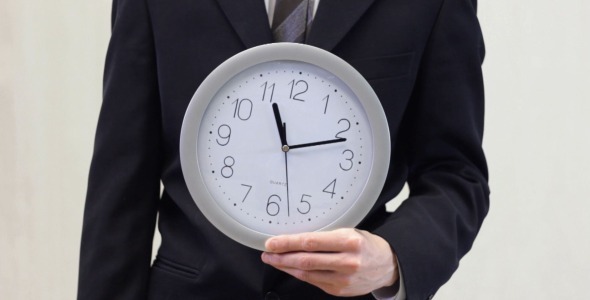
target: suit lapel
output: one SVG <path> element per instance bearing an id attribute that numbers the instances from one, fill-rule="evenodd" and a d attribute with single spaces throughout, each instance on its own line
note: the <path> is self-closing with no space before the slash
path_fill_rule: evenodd
<path id="1" fill-rule="evenodd" d="M 305 43 L 330 51 L 338 44 L 373 3 L 375 0 L 320 0 L 319 6 L 314 19 L 311 32 Z M 221 8 L 244 45 L 248 48 L 272 42 L 272 35 L 268 21 L 268 17 L 264 5 L 264 1 L 258 0 L 217 0 Z"/>
<path id="2" fill-rule="evenodd" d="M 239 37 L 246 47 L 248 48 L 272 42 L 272 36 L 264 3 L 262 0 L 217 0 L 220 6 Z"/>
<path id="3" fill-rule="evenodd" d="M 326 50 L 331 51 L 342 39 L 372 4 L 375 0 L 320 0 L 317 12 L 315 16 L 310 34 L 307 39 L 306 43 Z"/>

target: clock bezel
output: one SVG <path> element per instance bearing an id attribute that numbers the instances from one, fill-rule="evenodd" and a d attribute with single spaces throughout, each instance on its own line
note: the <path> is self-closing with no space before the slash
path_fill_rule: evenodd
<path id="1" fill-rule="evenodd" d="M 369 84 L 358 71 L 336 55 L 319 48 L 303 44 L 289 43 L 275 43 L 254 47 L 241 52 L 229 58 L 215 69 L 209 75 L 201 84 L 191 99 L 185 114 L 180 134 L 180 156 L 182 172 L 191 197 L 207 220 L 223 233 L 234 240 L 249 247 L 263 251 L 265 241 L 272 236 L 249 228 L 234 219 L 223 210 L 209 192 L 202 175 L 197 156 L 197 141 L 202 118 L 210 102 L 221 88 L 232 78 L 247 69 L 259 64 L 274 61 L 298 61 L 314 65 L 331 73 L 344 82 L 360 101 L 369 120 L 373 142 L 373 157 L 367 181 L 359 196 L 344 214 L 326 226 L 315 231 L 326 231 L 346 227 L 354 227 L 359 224 L 373 206 L 382 190 L 388 171 L 391 151 L 389 129 L 385 113 L 377 96 Z"/>

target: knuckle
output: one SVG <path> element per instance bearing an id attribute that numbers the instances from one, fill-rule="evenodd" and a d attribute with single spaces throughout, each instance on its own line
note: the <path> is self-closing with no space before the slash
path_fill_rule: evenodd
<path id="1" fill-rule="evenodd" d="M 299 268 L 304 270 L 308 270 L 313 268 L 313 262 L 311 258 L 307 256 L 303 256 L 299 259 L 298 264 Z"/>
<path id="2" fill-rule="evenodd" d="M 357 235 L 354 235 L 350 237 L 345 241 L 345 244 L 347 248 L 352 250 L 353 251 L 360 251 L 362 247 L 363 243 L 363 239 L 361 236 Z"/>
<path id="3" fill-rule="evenodd" d="M 328 293 L 338 297 L 346 296 L 345 290 L 344 288 L 337 286 L 339 287 L 331 287 L 329 292 Z"/>
<path id="4" fill-rule="evenodd" d="M 302 247 L 304 251 L 312 251 L 316 249 L 317 243 L 314 238 L 310 237 L 304 237 L 302 240 Z"/>
<path id="5" fill-rule="evenodd" d="M 340 228 L 333 231 L 342 235 L 347 235 L 352 231 L 355 229 L 347 228 Z"/>
<path id="6" fill-rule="evenodd" d="M 296 277 L 305 282 L 309 282 L 311 281 L 311 277 L 309 272 L 305 271 L 301 270 L 303 271 L 298 272 Z"/>
<path id="7" fill-rule="evenodd" d="M 362 264 L 360 259 L 355 257 L 355 258 L 348 259 L 344 264 L 346 268 L 353 272 L 354 272 L 358 271 L 361 267 Z"/>
<path id="8" fill-rule="evenodd" d="M 346 287 L 348 287 L 352 285 L 352 277 L 350 276 L 339 276 L 336 280 L 335 278 L 335 283 L 336 283 L 338 288 L 342 289 Z"/>
<path id="9" fill-rule="evenodd" d="M 345 276 L 345 278 L 343 278 L 343 286 L 345 287 L 349 287 L 353 286 L 353 285 L 355 281 L 353 277 L 354 276 Z"/>
<path id="10" fill-rule="evenodd" d="M 322 286 L 322 291 L 323 290 L 327 293 L 336 296 L 338 296 L 338 293 L 339 289 L 332 285 L 327 286 L 323 287 Z"/>

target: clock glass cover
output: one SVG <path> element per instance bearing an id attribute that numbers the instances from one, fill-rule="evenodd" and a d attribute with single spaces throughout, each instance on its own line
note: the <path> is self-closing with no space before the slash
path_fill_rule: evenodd
<path id="1" fill-rule="evenodd" d="M 266 238 L 277 235 L 355 226 L 371 208 L 381 190 L 389 163 L 389 135 L 384 114 L 377 98 L 369 86 L 356 71 L 334 55 L 314 47 L 296 44 L 272 44 L 247 50 L 225 62 L 208 77 L 195 94 L 185 116 L 181 138 L 181 155 L 183 171 L 192 197 L 206 217 L 225 234 L 248 246 L 261 249 Z"/>

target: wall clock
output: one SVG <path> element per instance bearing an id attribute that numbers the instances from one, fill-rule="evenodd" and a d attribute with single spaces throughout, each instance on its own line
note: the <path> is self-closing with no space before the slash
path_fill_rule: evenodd
<path id="1" fill-rule="evenodd" d="M 253 248 L 263 250 L 265 240 L 274 235 L 326 230 L 356 226 L 371 209 L 382 189 L 388 170 L 390 155 L 390 139 L 386 117 L 377 96 L 364 78 L 346 62 L 331 53 L 311 46 L 291 43 L 275 43 L 256 47 L 243 51 L 224 62 L 205 79 L 193 96 L 185 114 L 181 131 L 180 150 L 181 164 L 186 183 L 191 195 L 198 207 L 209 221 L 222 232 L 236 241 Z"/>

